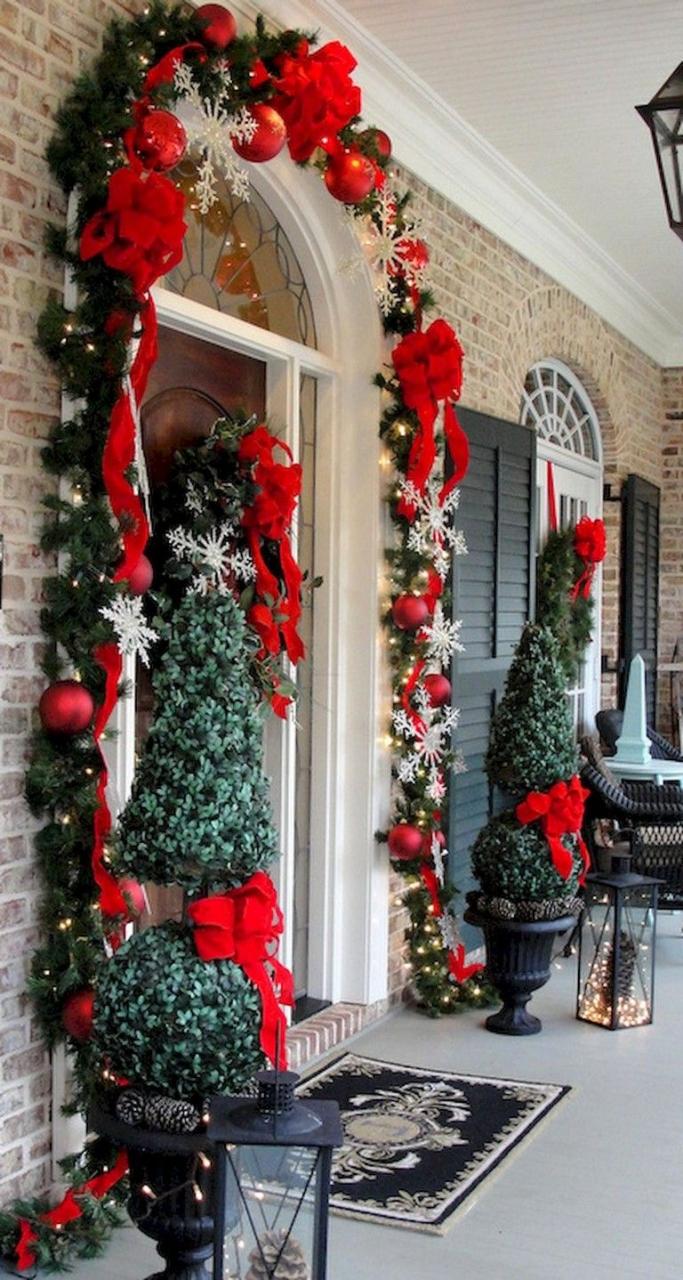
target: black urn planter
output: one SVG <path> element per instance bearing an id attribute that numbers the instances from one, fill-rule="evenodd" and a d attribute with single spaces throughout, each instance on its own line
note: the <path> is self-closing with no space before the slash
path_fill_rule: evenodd
<path id="1" fill-rule="evenodd" d="M 555 938 L 575 925 L 575 918 L 571 915 L 552 920 L 528 922 L 495 918 L 470 907 L 464 914 L 465 921 L 480 928 L 483 932 L 486 946 L 486 974 L 497 989 L 503 1002 L 502 1009 L 486 1018 L 485 1026 L 489 1031 L 499 1034 L 517 1036 L 538 1034 L 542 1028 L 541 1020 L 529 1012 L 526 1007 L 533 992 L 543 986 L 550 979 L 550 963 Z"/>
<path id="2" fill-rule="evenodd" d="M 157 1242 L 157 1251 L 167 1265 L 146 1280 L 211 1280 L 205 1264 L 213 1252 L 214 1228 L 214 1173 L 212 1157 L 213 1145 L 204 1133 L 174 1135 L 138 1128 L 124 1122 L 102 1108 L 94 1106 L 89 1117 L 92 1128 L 126 1149 L 129 1157 L 130 1179 L 129 1215 L 139 1230 Z"/>

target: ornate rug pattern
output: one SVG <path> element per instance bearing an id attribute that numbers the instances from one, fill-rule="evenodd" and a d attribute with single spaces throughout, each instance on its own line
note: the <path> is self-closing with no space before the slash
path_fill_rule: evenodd
<path id="1" fill-rule="evenodd" d="M 341 1107 L 346 1145 L 334 1156 L 331 1204 L 333 1212 L 366 1220 L 441 1234 L 449 1228 L 456 1210 L 569 1092 L 569 1086 L 496 1079 L 404 1066 L 347 1053 L 306 1080 L 297 1092 L 304 1097 L 337 1100 Z"/>

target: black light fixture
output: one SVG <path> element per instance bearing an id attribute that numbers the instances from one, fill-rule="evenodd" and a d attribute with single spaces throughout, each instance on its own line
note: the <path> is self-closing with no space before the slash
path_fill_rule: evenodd
<path id="1" fill-rule="evenodd" d="M 652 138 L 670 227 L 683 239 L 683 61 L 648 103 L 635 108 L 648 125 Z"/>
<path id="2" fill-rule="evenodd" d="M 659 880 L 630 872 L 630 846 L 622 844 L 613 847 L 610 872 L 589 874 L 586 884 L 584 910 L 581 921 L 579 943 L 577 1018 L 613 1030 L 650 1024 L 653 1018 L 655 958 L 655 933 Z"/>
<path id="3" fill-rule="evenodd" d="M 333 1149 L 343 1144 L 339 1106 L 335 1101 L 301 1102 L 293 1095 L 299 1077 L 293 1072 L 262 1071 L 257 1074 L 257 1098 L 216 1097 L 211 1101 L 208 1134 L 215 1145 L 217 1177 L 215 1204 L 214 1280 L 232 1280 L 236 1275 L 251 1280 L 326 1280 L 329 1193 Z"/>

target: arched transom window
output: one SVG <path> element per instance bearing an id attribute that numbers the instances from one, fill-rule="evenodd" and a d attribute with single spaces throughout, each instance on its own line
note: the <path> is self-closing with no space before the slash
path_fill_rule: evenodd
<path id="1" fill-rule="evenodd" d="M 525 380 L 520 419 L 523 424 L 535 429 L 540 439 L 585 459 L 600 462 L 600 434 L 597 416 L 585 388 L 569 368 L 558 361 L 550 359 L 536 363 L 529 371 Z"/>
<path id="2" fill-rule="evenodd" d="M 175 178 L 187 196 L 188 224 L 182 262 L 164 280 L 168 289 L 194 301 L 313 348 L 317 345 L 312 303 L 301 267 L 288 236 L 263 198 L 252 186 L 247 200 L 235 197 L 224 180 L 219 179 L 217 186 L 218 199 L 205 215 L 200 214 L 195 191 L 198 170 L 192 161 L 186 161 L 176 171 Z"/>

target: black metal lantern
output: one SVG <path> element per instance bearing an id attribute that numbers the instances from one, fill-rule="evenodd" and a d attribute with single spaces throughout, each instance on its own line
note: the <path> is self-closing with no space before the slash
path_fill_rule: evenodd
<path id="1" fill-rule="evenodd" d="M 614 852 L 611 872 L 590 874 L 587 878 L 584 912 L 580 923 L 577 1018 L 613 1030 L 650 1024 L 653 1018 L 656 916 L 659 880 L 629 872 L 630 856 Z"/>
<path id="2" fill-rule="evenodd" d="M 257 1076 L 257 1098 L 214 1098 L 211 1104 L 208 1134 L 215 1145 L 217 1177 L 215 1211 L 214 1280 L 230 1280 L 238 1276 L 248 1280 L 326 1280 L 329 1190 L 333 1149 L 343 1144 L 339 1104 L 329 1101 L 302 1103 L 293 1096 L 299 1077 L 293 1072 L 261 1071 Z"/>
<path id="3" fill-rule="evenodd" d="M 649 103 L 635 108 L 650 127 L 669 223 L 676 234 L 683 237 L 683 61 Z"/>

